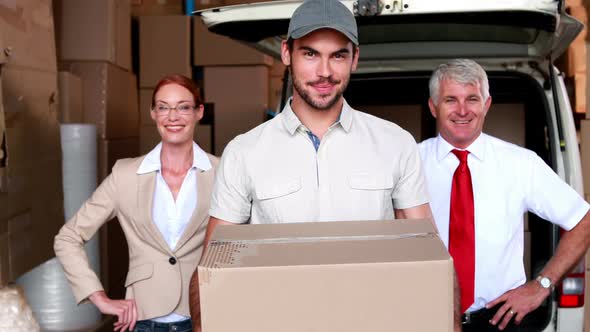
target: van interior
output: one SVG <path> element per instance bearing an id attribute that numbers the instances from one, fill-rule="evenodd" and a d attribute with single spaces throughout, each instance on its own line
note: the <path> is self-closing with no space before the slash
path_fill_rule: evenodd
<path id="1" fill-rule="evenodd" d="M 492 105 L 486 118 L 484 132 L 534 151 L 551 167 L 555 165 L 551 152 L 556 147 L 550 147 L 548 124 L 550 120 L 547 99 L 542 86 L 530 76 L 514 72 L 489 72 L 490 92 L 492 96 Z M 410 132 L 418 142 L 437 135 L 436 125 L 428 107 L 428 83 L 430 72 L 394 73 L 390 74 L 354 74 L 345 93 L 345 98 L 352 107 L 396 123 Z M 535 277 L 552 255 L 557 241 L 557 228 L 530 212 L 525 218 L 525 252 L 523 258 L 528 279 Z M 540 330 L 546 327 L 549 323 L 552 299 L 548 299 L 541 308 L 531 315 Z"/>

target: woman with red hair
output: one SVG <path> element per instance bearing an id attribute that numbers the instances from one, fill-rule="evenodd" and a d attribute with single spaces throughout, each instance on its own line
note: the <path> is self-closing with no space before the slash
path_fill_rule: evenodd
<path id="1" fill-rule="evenodd" d="M 162 141 L 146 155 L 136 158 L 118 160 L 110 174 L 70 220 L 62 228 L 56 237 L 54 247 L 78 302 L 91 301 L 102 313 L 118 316 L 114 326 L 115 331 L 155 332 L 160 331 L 193 331 L 189 313 L 188 294 L 190 278 L 200 259 L 208 218 L 209 204 L 217 158 L 204 152 L 193 140 L 196 125 L 203 116 L 203 103 L 197 86 L 192 80 L 181 75 L 171 75 L 163 78 L 157 85 L 152 96 L 150 113 Z M 129 269 L 125 283 L 126 291 L 125 299 L 112 299 L 107 296 L 98 278 L 89 266 L 83 244 L 91 238 L 102 225 L 114 217 L 118 218 L 125 235 L 129 249 Z"/>

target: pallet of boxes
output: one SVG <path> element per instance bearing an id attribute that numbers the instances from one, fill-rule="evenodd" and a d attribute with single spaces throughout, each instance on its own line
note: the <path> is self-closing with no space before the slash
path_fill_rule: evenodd
<path id="1" fill-rule="evenodd" d="M 63 123 L 83 123 L 96 126 L 97 167 L 97 183 L 101 182 L 110 172 L 116 160 L 123 158 L 137 157 L 139 153 L 139 122 L 137 78 L 132 71 L 131 36 L 131 0 L 54 0 L 54 9 L 56 25 L 57 52 L 60 82 L 60 97 L 63 102 L 60 112 Z M 124 298 L 124 282 L 128 266 L 127 248 L 125 238 L 117 221 L 111 221 L 100 229 L 100 276 L 107 292 L 112 298 Z"/>
<path id="2" fill-rule="evenodd" d="M 60 132 L 57 108 L 57 70 L 52 9 L 50 0 L 0 2 L 0 331 L 15 331 L 18 325 L 28 331 L 39 331 L 39 327 L 34 318 L 21 289 L 12 283 L 19 277 L 52 257 L 53 236 L 64 223 L 61 163 Z"/>

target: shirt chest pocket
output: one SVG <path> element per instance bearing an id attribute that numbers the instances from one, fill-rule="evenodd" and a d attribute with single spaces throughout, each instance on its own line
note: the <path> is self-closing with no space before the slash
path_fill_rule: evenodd
<path id="1" fill-rule="evenodd" d="M 393 208 L 392 193 L 394 186 L 393 176 L 390 174 L 374 172 L 370 173 L 363 173 L 351 174 L 348 179 L 348 183 L 350 196 L 350 202 L 355 202 L 347 208 L 351 209 L 350 214 L 355 215 L 364 219 L 388 219 L 393 218 Z"/>
<path id="2" fill-rule="evenodd" d="M 301 181 L 299 178 L 283 177 L 275 177 L 266 179 L 259 184 L 256 188 L 255 192 L 258 199 L 262 201 L 275 199 L 295 193 L 301 189 Z"/>
<path id="3" fill-rule="evenodd" d="M 264 219 L 266 223 L 285 222 L 291 220 L 295 217 L 294 214 L 300 208 L 301 198 L 297 194 L 301 192 L 302 184 L 300 178 L 290 177 L 267 177 L 257 185 L 255 190 L 257 202 L 252 207 L 257 210 L 257 214 Z"/>

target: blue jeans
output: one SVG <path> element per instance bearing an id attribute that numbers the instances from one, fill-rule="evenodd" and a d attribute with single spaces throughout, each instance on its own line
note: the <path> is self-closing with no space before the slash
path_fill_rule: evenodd
<path id="1" fill-rule="evenodd" d="M 146 320 L 138 321 L 133 332 L 192 332 L 192 323 L 190 319 L 178 322 L 164 323 L 157 322 L 150 320 Z"/>

